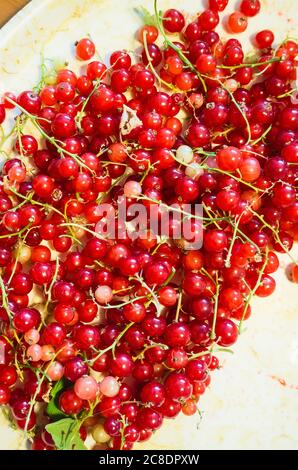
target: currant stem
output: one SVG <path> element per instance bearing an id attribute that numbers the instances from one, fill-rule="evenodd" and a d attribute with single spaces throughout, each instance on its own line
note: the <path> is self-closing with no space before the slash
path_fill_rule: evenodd
<path id="1" fill-rule="evenodd" d="M 168 83 L 159 76 L 154 67 L 152 63 L 152 59 L 151 58 L 148 50 L 147 37 L 147 31 L 144 31 L 143 36 L 143 40 L 144 48 L 148 62 L 149 67 L 151 71 L 157 80 L 159 84 L 159 86 L 163 85 L 164 87 L 168 88 L 174 92 L 178 92 L 178 89 L 172 85 L 173 84 Z"/>
<path id="2" fill-rule="evenodd" d="M 204 92 L 207 92 L 207 87 L 205 82 L 202 76 L 195 67 L 187 58 L 182 52 L 173 42 L 169 40 L 167 36 L 164 28 L 163 25 L 157 5 L 157 0 L 154 0 L 154 7 L 156 22 L 159 30 L 163 37 L 165 41 L 166 46 L 170 47 L 176 52 L 179 57 L 185 64 L 189 69 L 197 75 L 200 80 L 203 87 Z"/>
<path id="3" fill-rule="evenodd" d="M 180 290 L 178 297 L 178 301 L 177 305 L 175 318 L 175 322 L 178 322 L 179 321 L 179 317 L 182 303 L 182 291 Z"/>
<path id="4" fill-rule="evenodd" d="M 217 67 L 224 69 L 234 70 L 248 67 L 251 68 L 253 68 L 281 61 L 283 59 L 279 57 L 273 57 L 273 58 L 263 62 L 249 63 L 244 63 L 233 66 L 220 65 Z"/>
<path id="5" fill-rule="evenodd" d="M 227 255 L 225 262 L 225 267 L 229 268 L 231 265 L 231 258 L 232 252 L 235 242 L 237 238 L 237 233 L 241 217 L 239 217 L 236 222 L 234 227 L 232 239 L 230 243 L 229 249 Z"/>
<path id="6" fill-rule="evenodd" d="M 1 274 L 0 275 L 0 286 L 2 298 L 2 305 L 6 312 L 9 318 L 10 322 L 12 322 L 13 314 L 10 309 L 8 299 L 6 292 L 6 288 Z"/>
<path id="7" fill-rule="evenodd" d="M 15 101 L 8 97 L 7 96 L 7 101 L 11 102 L 16 107 L 24 114 L 28 117 L 43 138 L 50 142 L 53 146 L 54 145 L 60 154 L 65 154 L 73 158 L 78 164 L 81 168 L 86 168 L 89 172 L 93 173 L 92 172 L 88 166 L 76 155 L 68 151 L 59 145 L 54 137 L 50 137 L 42 128 L 38 123 L 37 120 L 36 116 L 33 115 L 27 111 Z"/>
<path id="8" fill-rule="evenodd" d="M 104 354 L 112 350 L 113 355 L 114 357 L 114 352 L 116 347 L 120 340 L 129 329 L 130 327 L 134 325 L 134 322 L 130 322 L 130 323 L 126 325 L 126 326 L 123 330 L 117 337 L 111 345 L 103 350 L 100 351 L 99 354 L 87 362 L 90 364 L 92 364 Z"/>
<path id="9" fill-rule="evenodd" d="M 216 273 L 216 291 L 214 297 L 214 312 L 212 326 L 210 338 L 213 340 L 216 338 L 215 330 L 216 326 L 218 309 L 218 302 L 220 286 L 218 275 L 218 270 Z"/>
<path id="10" fill-rule="evenodd" d="M 250 292 L 245 304 L 241 319 L 238 328 L 239 334 L 243 333 L 242 332 L 242 327 L 248 307 L 249 306 L 252 299 L 261 283 L 262 277 L 264 273 L 268 261 L 268 257 L 269 249 L 267 246 L 265 252 L 264 262 L 261 269 L 260 268 L 259 274 L 256 285 L 254 287 Z"/>

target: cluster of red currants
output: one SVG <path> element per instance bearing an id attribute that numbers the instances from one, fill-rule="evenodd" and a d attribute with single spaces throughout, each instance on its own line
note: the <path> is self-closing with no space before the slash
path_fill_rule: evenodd
<path id="1" fill-rule="evenodd" d="M 235 37 L 223 43 L 215 29 L 228 0 L 209 0 L 209 8 L 186 26 L 182 12 L 172 9 L 155 18 L 156 24 L 141 27 L 138 37 L 143 46 L 141 59 L 135 63 L 126 51 L 112 52 L 109 67 L 93 59 L 95 44 L 86 37 L 76 44 L 77 59 L 88 61 L 85 74 L 79 76 L 67 69 L 58 70 L 54 84 L 42 83 L 38 92 L 6 93 L 0 106 L 0 123 L 4 122 L 7 112 L 15 107 L 20 111 L 14 130 L 15 144 L 3 166 L 0 189 L 0 284 L 2 301 L 0 346 L 3 358 L 0 368 L 0 405 L 9 404 L 13 420 L 32 438 L 32 449 L 54 449 L 57 443 L 45 427 L 56 419 L 48 409 L 36 424 L 37 403 L 48 403 L 55 382 L 61 383 L 56 406 L 60 416 L 76 416 L 83 442 L 90 430 L 96 442 L 114 449 L 131 449 L 135 442 L 147 440 L 166 418 L 173 418 L 181 412 L 189 416 L 197 412 L 197 402 L 210 382 L 210 372 L 219 367 L 216 351 L 234 345 L 242 324 L 250 315 L 250 301 L 254 295 L 265 297 L 273 293 L 276 284 L 272 276 L 280 263 L 275 252 L 289 253 L 298 235 L 297 179 L 298 175 L 298 106 L 291 101 L 297 63 L 298 43 L 288 40 L 274 50 L 272 31 L 257 33 L 258 60 L 246 64 L 241 44 Z M 186 251 L 184 240 L 162 239 L 145 226 L 142 236 L 133 241 L 129 235 L 120 239 L 104 239 L 95 227 L 102 217 L 100 204 L 107 201 L 113 206 L 124 196 L 128 207 L 137 199 L 149 210 L 152 205 L 166 206 L 202 203 L 204 215 L 199 221 L 191 212 L 186 215 L 194 224 L 204 224 L 203 249 Z M 254 16 L 260 9 L 260 0 L 242 0 L 240 11 L 229 18 L 229 26 L 232 32 L 243 31 L 247 16 Z M 298 268 L 293 265 L 292 280 L 298 283 Z M 156 44 L 160 34 L 166 45 L 162 49 Z M 123 128 L 123 115 L 132 116 Z M 28 122 L 36 131 L 25 133 Z"/>

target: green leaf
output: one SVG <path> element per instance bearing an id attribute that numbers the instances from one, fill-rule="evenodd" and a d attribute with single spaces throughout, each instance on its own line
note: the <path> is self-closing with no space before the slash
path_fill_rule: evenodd
<path id="1" fill-rule="evenodd" d="M 58 450 L 85 450 L 87 449 L 84 443 L 80 437 L 79 431 L 81 424 L 81 422 L 69 417 L 68 417 L 47 425 L 46 424 L 46 429 L 51 435 Z"/>
<path id="2" fill-rule="evenodd" d="M 55 383 L 55 384 L 51 391 L 50 395 L 51 399 L 47 407 L 47 415 L 54 419 L 59 419 L 67 416 L 66 414 L 61 411 L 58 405 L 60 393 L 64 390 L 67 384 L 67 382 L 64 378 Z"/>
<path id="3" fill-rule="evenodd" d="M 144 24 L 149 26 L 150 25 L 157 27 L 157 23 L 155 15 L 150 13 L 145 7 L 141 6 L 137 7 L 136 6 L 135 10 L 138 15 L 142 20 Z"/>

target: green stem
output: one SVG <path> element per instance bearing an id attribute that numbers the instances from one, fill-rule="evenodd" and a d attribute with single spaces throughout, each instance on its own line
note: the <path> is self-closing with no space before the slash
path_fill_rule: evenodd
<path id="1" fill-rule="evenodd" d="M 121 303 L 112 305 L 111 304 L 103 305 L 102 304 L 102 308 L 108 310 L 110 309 L 121 308 L 125 306 L 133 303 L 139 300 L 143 300 L 147 298 L 146 296 L 138 296 Z"/>
<path id="2" fill-rule="evenodd" d="M 152 299 L 152 301 L 154 304 L 156 308 L 157 317 L 158 316 L 160 316 L 161 312 L 161 306 L 155 293 L 147 284 L 141 277 L 141 276 L 137 274 L 136 276 L 131 279 L 136 279 L 141 285 L 143 287 L 147 290 L 148 290 L 151 295 Z"/>
<path id="3" fill-rule="evenodd" d="M 6 288 L 2 277 L 0 274 L 0 286 L 2 297 L 2 305 L 6 312 L 11 323 L 13 316 L 13 314 L 10 309 L 8 299 L 6 292 Z"/>
<path id="4" fill-rule="evenodd" d="M 225 267 L 229 268 L 231 265 L 231 258 L 232 252 L 235 242 L 237 238 L 237 233 L 241 217 L 239 217 L 235 224 L 233 232 L 232 240 L 231 240 L 229 248 L 225 262 Z"/>
<path id="5" fill-rule="evenodd" d="M 218 299 L 219 295 L 220 285 L 218 277 L 218 272 L 216 272 L 216 290 L 214 298 L 215 299 L 214 306 L 214 312 L 212 326 L 210 338 L 213 340 L 216 338 L 215 330 L 216 326 L 218 309 Z"/>
<path id="6" fill-rule="evenodd" d="M 271 130 L 272 128 L 272 123 L 264 132 L 260 137 L 251 143 L 252 146 L 256 145 L 264 139 Z"/>
<path id="7" fill-rule="evenodd" d="M 45 312 L 47 311 L 49 303 L 51 302 L 52 298 L 52 290 L 55 282 L 56 282 L 58 274 L 59 268 L 59 260 L 57 257 L 56 261 L 55 270 L 51 283 L 49 287 L 45 292 L 47 296 L 47 300 L 45 306 Z"/>
<path id="8" fill-rule="evenodd" d="M 73 158 L 78 164 L 81 168 L 84 168 L 88 170 L 88 171 L 92 173 L 92 172 L 88 166 L 76 155 L 68 151 L 59 145 L 54 137 L 50 137 L 42 128 L 38 123 L 37 120 L 36 116 L 33 115 L 26 110 L 16 102 L 8 97 L 7 96 L 7 101 L 11 102 L 16 107 L 24 114 L 27 116 L 44 139 L 45 139 L 55 146 L 58 151 L 58 153 L 67 155 Z"/>
<path id="9" fill-rule="evenodd" d="M 92 365 L 98 359 L 104 354 L 112 350 L 114 356 L 114 352 L 116 347 L 120 340 L 129 329 L 133 324 L 134 326 L 134 322 L 130 322 L 130 323 L 126 325 L 126 326 L 123 330 L 117 337 L 111 345 L 105 349 L 100 351 L 99 354 L 87 362 Z"/>
<path id="10" fill-rule="evenodd" d="M 190 218 L 209 221 L 211 219 L 208 217 L 202 217 L 180 209 L 170 206 L 163 202 L 162 201 L 153 199 L 145 196 L 139 195 L 141 196 L 131 197 L 140 200 L 145 200 L 149 201 L 158 205 L 162 208 L 164 208 L 170 211 L 176 212 L 184 215 Z M 226 217 L 220 217 L 213 220 L 227 220 L 230 218 Z"/>
<path id="11" fill-rule="evenodd" d="M 61 227 L 74 227 L 82 229 L 87 232 L 98 238 L 105 240 L 105 238 L 101 236 L 100 235 L 100 234 L 92 230 L 85 226 L 81 225 L 77 223 L 69 222 L 65 223 L 60 224 Z"/>
<path id="12" fill-rule="evenodd" d="M 284 246 L 277 230 L 272 227 L 265 219 L 264 216 L 259 214 L 251 208 L 251 211 L 254 215 L 256 217 L 262 222 L 265 227 L 266 227 L 272 232 L 276 242 L 281 245 L 281 246 L 294 264 L 297 264 L 297 260 L 293 257 L 288 249 Z"/>
<path id="13" fill-rule="evenodd" d="M 263 62 L 249 63 L 243 63 L 238 65 L 232 66 L 220 65 L 217 67 L 224 69 L 234 70 L 248 67 L 252 68 L 261 66 L 269 64 L 276 62 L 280 62 L 281 60 L 281 58 L 277 57 L 273 57 L 273 58 Z"/>
<path id="14" fill-rule="evenodd" d="M 177 307 L 176 309 L 175 322 L 178 322 L 179 321 L 179 317 L 182 303 L 182 291 L 179 292 Z"/>
<path id="15" fill-rule="evenodd" d="M 157 4 L 157 0 L 154 0 L 154 6 L 155 16 L 158 28 L 164 39 L 166 46 L 170 47 L 176 52 L 179 57 L 189 69 L 197 75 L 200 80 L 203 87 L 204 92 L 207 92 L 207 87 L 205 82 L 202 76 L 195 67 L 187 58 L 183 53 L 173 42 L 169 40 L 166 34 L 159 11 L 158 10 Z"/>
<path id="16" fill-rule="evenodd" d="M 144 31 L 143 38 L 144 49 L 145 51 L 148 62 L 149 67 L 151 71 L 157 80 L 159 84 L 159 86 L 163 85 L 163 86 L 168 88 L 174 92 L 178 92 L 178 89 L 172 85 L 173 84 L 167 82 L 160 77 L 156 71 L 152 63 L 152 59 L 151 58 L 148 50 L 147 37 L 147 31 Z"/>
<path id="17" fill-rule="evenodd" d="M 251 300 L 255 294 L 255 293 L 260 285 L 265 269 L 267 264 L 268 258 L 269 249 L 270 248 L 266 247 L 264 262 L 261 269 L 260 270 L 258 278 L 255 286 L 250 292 L 247 298 L 243 311 L 241 319 L 239 325 L 238 330 L 240 335 L 242 332 L 242 327 L 248 307 L 250 304 Z"/>

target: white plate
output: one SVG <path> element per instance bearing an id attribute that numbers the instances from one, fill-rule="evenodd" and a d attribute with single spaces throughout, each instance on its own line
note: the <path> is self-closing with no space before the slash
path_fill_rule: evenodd
<path id="1" fill-rule="evenodd" d="M 289 261 L 282 256 L 282 267 L 276 276 L 277 286 L 275 294 L 267 300 L 255 299 L 253 303 L 253 317 L 246 323 L 247 328 L 235 347 L 235 354 L 222 356 L 223 369 L 214 373 L 210 389 L 201 400 L 200 409 L 204 412 L 201 423 L 197 416 L 190 418 L 180 416 L 174 421 L 168 421 L 143 448 L 150 449 L 298 449 L 298 385 L 298 310 L 297 285 L 289 283 L 283 269 Z M 5 26 L 0 33 L 0 93 L 9 90 L 17 92 L 33 86 L 38 80 L 38 70 L 41 52 L 48 58 L 58 57 L 69 61 L 71 68 L 78 68 L 78 63 L 74 60 L 73 51 L 75 41 L 88 34 L 95 40 L 100 55 L 106 57 L 111 50 L 126 48 L 132 50 L 139 44 L 132 38 L 140 23 L 138 16 L 134 12 L 134 7 L 141 4 L 152 11 L 153 0 L 34 0 Z M 248 38 L 258 30 L 272 28 L 278 41 L 283 40 L 287 33 L 293 37 L 298 24 L 296 0 L 263 0 L 262 13 L 249 21 L 249 27 L 246 33 L 238 37 L 245 42 L 247 52 L 252 48 Z M 18 449 L 22 444 L 22 435 L 11 430 L 2 417 L 0 425 L 0 449 Z M 190 18 L 207 2 L 188 0 L 161 0 L 159 4 L 161 9 L 176 7 L 185 11 Z M 280 385 L 279 378 L 285 380 L 287 386 Z M 230 9 L 236 5 L 232 0 Z"/>

